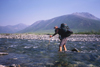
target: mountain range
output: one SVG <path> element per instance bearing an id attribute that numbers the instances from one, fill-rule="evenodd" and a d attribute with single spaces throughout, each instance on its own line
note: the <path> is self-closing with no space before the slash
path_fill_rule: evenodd
<path id="1" fill-rule="evenodd" d="M 15 33 L 21 30 L 26 28 L 27 27 L 29 26 L 21 23 L 20 24 L 14 25 L 1 26 L 0 27 L 0 33 Z"/>
<path id="2" fill-rule="evenodd" d="M 79 13 L 78 12 L 70 14 L 57 17 L 47 20 L 41 20 L 34 23 L 28 27 L 18 32 L 21 33 L 26 33 L 30 32 L 39 33 L 50 33 L 54 32 L 54 26 L 56 26 L 60 27 L 61 22 L 62 23 L 66 23 L 72 31 L 76 33 L 77 32 L 85 32 L 93 30 L 94 31 L 99 31 L 100 29 L 100 19 L 91 14 L 86 12 L 83 12 Z"/>
<path id="3" fill-rule="evenodd" d="M 4 26 L 0 26 L 0 33 L 31 33 L 29 32 L 36 33 L 54 33 L 54 26 L 56 26 L 60 27 L 61 23 L 66 23 L 69 27 L 74 33 L 81 32 L 96 31 L 100 31 L 100 19 L 91 14 L 86 12 L 83 12 L 79 13 L 78 12 L 70 14 L 57 17 L 47 20 L 42 20 L 34 22 L 33 24 L 29 26 L 21 23 L 16 25 L 10 26 L 12 25 Z"/>

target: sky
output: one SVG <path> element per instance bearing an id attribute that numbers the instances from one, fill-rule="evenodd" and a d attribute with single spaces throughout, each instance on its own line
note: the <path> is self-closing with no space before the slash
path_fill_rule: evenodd
<path id="1" fill-rule="evenodd" d="M 100 18 L 100 0 L 0 0 L 0 26 L 13 25 L 15 25 L 21 23 L 28 25 L 30 25 L 37 21 L 44 20 L 52 19 L 52 18 L 60 16 L 65 15 L 71 14 L 77 12 L 87 12 L 97 17 L 98 18 Z"/>

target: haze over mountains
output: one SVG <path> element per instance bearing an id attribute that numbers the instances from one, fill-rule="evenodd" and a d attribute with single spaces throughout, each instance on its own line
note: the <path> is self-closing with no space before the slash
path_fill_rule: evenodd
<path id="1" fill-rule="evenodd" d="M 26 28 L 27 27 L 29 26 L 21 23 L 19 24 L 11 26 L 13 25 L 1 26 L 0 27 L 0 33 L 15 33 L 21 30 Z"/>
<path id="2" fill-rule="evenodd" d="M 9 31 L 13 32 L 14 34 L 15 32 L 22 33 L 27 33 L 31 32 L 36 33 L 50 33 L 54 32 L 54 26 L 56 26 L 60 27 L 61 22 L 62 23 L 66 23 L 74 32 L 84 32 L 93 30 L 94 31 L 99 31 L 100 29 L 100 19 L 91 14 L 86 12 L 83 12 L 79 13 L 78 12 L 70 14 L 57 17 L 47 20 L 44 20 L 38 21 L 27 27 L 28 26 L 20 26 L 24 28 L 17 27 L 19 26 L 15 25 L 17 26 L 13 26 L 9 27 L 9 25 L 7 28 L 7 26 L 3 28 L 0 26 L 0 33 L 4 32 L 5 33 L 9 33 Z"/>

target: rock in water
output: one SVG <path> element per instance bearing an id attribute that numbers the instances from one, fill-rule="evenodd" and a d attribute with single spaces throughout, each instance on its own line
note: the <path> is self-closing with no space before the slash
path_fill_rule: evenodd
<path id="1" fill-rule="evenodd" d="M 4 52 L 0 52 L 0 55 L 8 55 L 8 53 Z"/>
<path id="2" fill-rule="evenodd" d="M 7 66 L 1 65 L 0 66 L 1 67 L 5 67 Z"/>
<path id="3" fill-rule="evenodd" d="M 12 64 L 11 66 L 7 66 L 10 67 L 20 67 L 20 65 Z"/>
<path id="4" fill-rule="evenodd" d="M 75 48 L 70 51 L 77 52 L 81 52 L 76 48 Z"/>

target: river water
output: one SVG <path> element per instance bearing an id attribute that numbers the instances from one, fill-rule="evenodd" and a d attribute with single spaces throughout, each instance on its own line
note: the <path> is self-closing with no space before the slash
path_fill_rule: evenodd
<path id="1" fill-rule="evenodd" d="M 66 45 L 66 46 L 68 50 L 67 52 L 58 52 L 59 47 L 59 43 L 61 42 L 53 40 L 50 40 L 52 41 L 46 40 L 29 39 L 12 39 L 0 38 L 0 52 L 6 52 L 10 54 L 6 55 L 1 55 L 0 58 L 0 64 L 8 66 L 12 64 L 18 64 L 22 67 L 100 67 L 100 42 L 94 41 L 89 42 L 88 40 L 87 42 L 81 41 L 68 41 Z M 76 48 L 81 52 L 71 52 L 72 48 L 73 49 Z"/>

